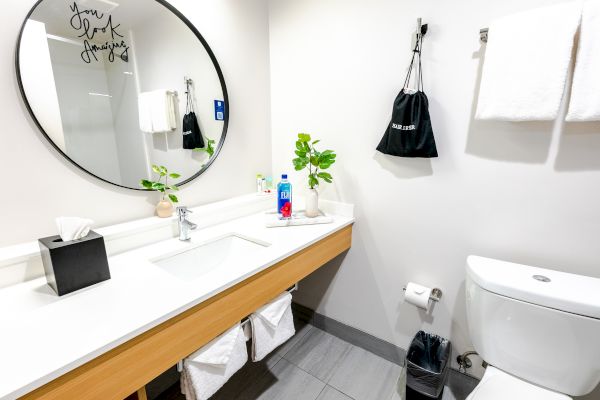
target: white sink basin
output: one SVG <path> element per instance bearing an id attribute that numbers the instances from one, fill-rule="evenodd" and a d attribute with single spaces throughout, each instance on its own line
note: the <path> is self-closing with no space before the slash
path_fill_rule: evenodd
<path id="1" fill-rule="evenodd" d="M 154 264 L 180 279 L 188 281 L 194 280 L 218 268 L 224 268 L 241 263 L 250 256 L 259 252 L 271 244 L 256 239 L 247 237 L 237 234 L 229 234 L 203 243 L 190 243 L 190 247 L 166 254 L 155 259 L 151 260 Z"/>

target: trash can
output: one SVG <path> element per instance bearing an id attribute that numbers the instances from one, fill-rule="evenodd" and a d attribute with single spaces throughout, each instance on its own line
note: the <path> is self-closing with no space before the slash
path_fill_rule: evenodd
<path id="1" fill-rule="evenodd" d="M 394 389 L 393 395 L 390 399 L 397 400 L 406 400 L 406 388 L 407 376 L 406 357 L 404 357 L 400 365 L 401 369 L 400 370 L 399 375 L 396 386 Z"/>
<path id="2" fill-rule="evenodd" d="M 419 331 L 412 340 L 407 353 L 407 386 L 411 389 L 421 394 L 431 398 L 436 398 L 440 397 L 447 379 L 449 371 L 451 352 L 451 345 L 450 341 L 437 335 Z"/>

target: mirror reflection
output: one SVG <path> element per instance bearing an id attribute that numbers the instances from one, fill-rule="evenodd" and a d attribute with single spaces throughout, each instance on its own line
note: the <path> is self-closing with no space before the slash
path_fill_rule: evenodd
<path id="1" fill-rule="evenodd" d="M 182 175 L 177 184 L 185 183 L 205 170 L 216 156 L 224 139 L 226 128 L 226 90 L 219 67 L 209 47 L 185 19 L 165 3 L 152 0 L 80 0 L 76 1 L 43 0 L 34 7 L 23 26 L 18 49 L 18 72 L 22 91 L 31 113 L 46 136 L 64 155 L 84 170 L 104 180 L 121 186 L 139 189 L 139 180 L 152 178 L 151 164 L 164 165 Z"/>

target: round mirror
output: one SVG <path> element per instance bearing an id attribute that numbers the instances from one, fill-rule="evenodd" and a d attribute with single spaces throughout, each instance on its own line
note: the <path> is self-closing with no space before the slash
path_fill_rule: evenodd
<path id="1" fill-rule="evenodd" d="M 17 42 L 16 67 L 19 86 L 28 109 L 39 128 L 58 151 L 80 168 L 100 179 L 122 187 L 141 189 L 140 180 L 153 178 L 152 165 L 164 166 L 181 177 L 175 183 L 180 185 L 189 182 L 207 169 L 219 152 L 226 135 L 228 116 L 228 98 L 223 76 L 214 54 L 204 39 L 189 21 L 169 4 L 161 0 L 39 0 L 25 19 Z"/>

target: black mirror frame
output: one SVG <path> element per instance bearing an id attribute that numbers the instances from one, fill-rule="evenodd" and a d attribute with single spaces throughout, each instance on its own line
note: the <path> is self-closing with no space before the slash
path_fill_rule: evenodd
<path id="1" fill-rule="evenodd" d="M 229 101 L 227 89 L 222 71 L 216 57 L 207 42 L 193 24 L 180 12 L 165 0 L 148 0 L 154 1 L 165 7 L 182 21 L 194 34 L 202 44 L 209 56 L 217 73 L 222 88 L 225 111 L 223 128 L 220 140 L 213 154 L 197 173 L 181 182 L 177 183 L 178 186 L 185 185 L 198 177 L 210 167 L 219 154 L 226 138 L 229 122 Z M 73 160 L 54 143 L 41 125 L 31 107 L 27 98 L 22 82 L 20 71 L 20 65 L 19 52 L 23 33 L 26 23 L 39 4 L 46 0 L 38 0 L 27 14 L 20 29 L 16 45 L 15 54 L 15 65 L 18 87 L 25 105 L 35 124 L 51 145 L 66 159 L 79 169 L 96 178 L 109 184 L 123 188 L 140 191 L 153 191 L 150 189 L 128 187 L 108 180 L 98 176 L 83 167 Z"/>

